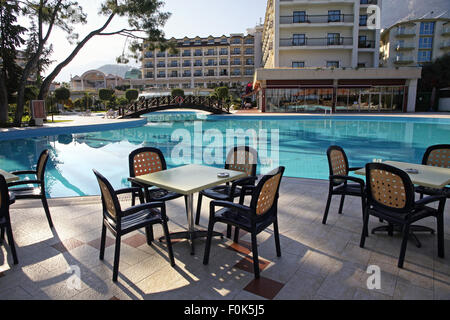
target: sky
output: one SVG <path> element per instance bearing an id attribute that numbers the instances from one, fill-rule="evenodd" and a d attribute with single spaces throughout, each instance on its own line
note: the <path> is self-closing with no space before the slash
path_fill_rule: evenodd
<path id="1" fill-rule="evenodd" d="M 215 36 L 228 35 L 232 33 L 246 33 L 247 29 L 253 27 L 262 19 L 264 23 L 266 0 L 166 0 L 163 11 L 173 13 L 163 29 L 167 38 L 181 38 L 185 36 L 192 37 L 198 36 L 203 37 L 211 35 Z M 72 62 L 63 69 L 55 81 L 70 81 L 70 76 L 81 75 L 86 71 L 100 67 L 106 64 L 115 64 L 117 57 L 121 55 L 124 49 L 126 38 L 118 36 L 97 36 L 89 41 Z M 76 29 L 81 39 L 92 30 L 101 26 L 106 20 L 104 16 L 98 15 L 101 0 L 78 0 L 87 16 L 88 23 Z M 68 42 L 65 37 L 65 33 L 56 29 L 50 40 L 54 48 L 52 60 L 61 61 L 67 57 L 73 47 Z M 115 19 L 109 31 L 117 30 L 127 25 L 126 19 Z M 130 61 L 130 64 L 140 65 L 134 61 Z"/>
<path id="2" fill-rule="evenodd" d="M 192 37 L 198 36 L 202 37 L 228 35 L 232 33 L 245 33 L 247 29 L 253 27 L 261 21 L 264 22 L 265 11 L 267 0 L 165 0 L 165 6 L 163 11 L 173 13 L 163 29 L 167 38 L 181 38 L 185 36 Z M 106 64 L 115 64 L 117 57 L 121 55 L 126 47 L 125 38 L 118 36 L 97 36 L 89 41 L 71 63 L 63 69 L 55 81 L 70 81 L 71 76 L 80 75 L 86 71 L 100 67 Z M 450 0 L 384 0 L 382 14 L 383 26 L 394 23 L 407 16 L 420 16 L 433 10 L 437 12 L 450 11 Z M 78 0 L 84 11 L 88 16 L 88 24 L 77 27 L 76 31 L 80 34 L 80 40 L 92 30 L 101 26 L 105 20 L 105 16 L 97 15 L 102 0 Z M 50 40 L 54 48 L 52 59 L 56 61 L 63 61 L 73 49 L 66 39 L 64 32 L 55 29 Z M 126 18 L 115 19 L 107 31 L 117 30 L 127 26 Z M 139 67 L 139 63 L 129 61 Z M 52 65 L 48 70 L 53 70 Z"/>

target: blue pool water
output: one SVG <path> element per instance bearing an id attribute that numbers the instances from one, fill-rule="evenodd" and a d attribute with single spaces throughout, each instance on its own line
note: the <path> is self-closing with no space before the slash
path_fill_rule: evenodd
<path id="1" fill-rule="evenodd" d="M 373 159 L 393 160 L 419 163 L 425 150 L 429 145 L 450 142 L 450 121 L 441 119 L 422 119 L 354 116 L 350 117 L 301 116 L 285 117 L 251 116 L 247 117 L 209 116 L 192 113 L 180 114 L 167 112 L 149 116 L 147 125 L 128 129 L 119 129 L 107 131 L 58 135 L 9 140 L 3 140 L 0 133 L 0 168 L 8 171 L 28 169 L 34 166 L 41 151 L 46 148 L 51 149 L 51 156 L 47 168 L 47 191 L 50 197 L 82 196 L 99 194 L 98 185 L 92 172 L 94 168 L 107 177 L 116 188 L 128 186 L 128 154 L 133 150 L 142 146 L 152 146 L 162 149 L 170 168 L 181 164 L 171 157 L 175 147 L 186 146 L 171 138 L 176 129 L 181 129 L 191 135 L 194 143 L 195 136 L 213 129 L 215 133 L 224 133 L 228 130 L 236 128 L 267 131 L 267 147 L 262 142 L 264 136 L 259 135 L 259 153 L 267 155 L 259 166 L 260 172 L 264 172 L 278 165 L 285 165 L 287 176 L 320 179 L 327 179 L 329 174 L 326 153 L 327 148 L 331 145 L 340 145 L 347 151 L 351 166 L 362 166 Z M 204 151 L 211 153 L 211 149 L 192 149 L 192 158 L 196 157 Z M 221 153 L 217 151 L 211 155 L 218 157 L 226 154 L 225 146 Z M 223 158 L 221 163 L 213 164 L 219 167 L 223 167 Z M 276 143 L 277 131 L 279 144 L 277 149 Z M 206 147 L 212 143 L 207 139 Z"/>

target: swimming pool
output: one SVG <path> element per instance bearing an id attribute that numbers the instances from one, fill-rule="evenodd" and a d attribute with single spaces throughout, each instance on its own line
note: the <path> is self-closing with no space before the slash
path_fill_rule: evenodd
<path id="1" fill-rule="evenodd" d="M 70 133 L 48 136 L 0 141 L 0 168 L 9 171 L 31 168 L 35 165 L 40 152 L 47 147 L 52 151 L 47 170 L 47 191 L 50 197 L 59 197 L 97 195 L 99 191 L 92 169 L 96 169 L 108 178 L 115 188 L 128 186 L 128 153 L 141 146 L 153 146 L 162 149 L 170 168 L 179 164 L 171 156 L 174 149 L 180 143 L 171 139 L 175 130 L 180 129 L 193 134 L 204 133 L 211 129 L 224 133 L 228 130 L 236 128 L 268 131 L 268 150 L 257 150 L 268 154 L 269 161 L 276 152 L 280 161 L 266 162 L 258 167 L 266 171 L 279 164 L 286 166 L 286 176 L 319 179 L 328 179 L 328 167 L 325 150 L 331 145 L 340 145 L 347 151 L 351 166 L 362 166 L 373 159 L 394 160 L 412 162 L 420 162 L 425 149 L 431 144 L 450 143 L 450 119 L 364 116 L 243 116 L 207 116 L 203 114 L 166 112 L 148 116 L 148 123 L 144 126 L 86 133 Z M 278 150 L 272 150 L 272 136 L 278 131 Z M 223 163 L 215 165 L 223 167 Z"/>

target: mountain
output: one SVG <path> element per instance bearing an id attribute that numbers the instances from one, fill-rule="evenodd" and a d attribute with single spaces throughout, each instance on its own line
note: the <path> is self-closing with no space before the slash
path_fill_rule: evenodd
<path id="1" fill-rule="evenodd" d="M 97 70 L 101 71 L 107 75 L 110 74 L 119 76 L 123 78 L 124 78 L 126 72 L 130 71 L 131 69 L 135 68 L 134 66 L 124 65 L 111 64 L 107 64 L 97 69 Z"/>
<path id="2" fill-rule="evenodd" d="M 382 15 L 383 22 L 382 23 L 382 29 L 393 25 L 401 20 L 409 20 L 415 18 L 420 18 L 427 14 L 428 16 L 437 17 L 444 13 L 443 17 L 450 18 L 450 1 L 448 0 L 383 0 Z"/>

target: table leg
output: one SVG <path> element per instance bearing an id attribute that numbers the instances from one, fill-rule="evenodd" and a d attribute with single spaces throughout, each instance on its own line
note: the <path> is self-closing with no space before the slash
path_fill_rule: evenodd
<path id="1" fill-rule="evenodd" d="M 433 235 L 435 233 L 434 229 L 425 226 L 415 225 L 411 225 L 410 228 L 410 238 L 415 242 L 416 246 L 416 247 L 421 248 L 422 244 L 421 243 L 415 234 L 415 233 L 420 232 L 429 232 Z M 386 232 L 390 233 L 393 231 L 398 232 L 402 232 L 401 227 L 397 225 L 398 226 L 393 226 L 393 230 L 388 226 L 383 226 L 377 227 L 372 230 L 372 234 L 375 234 L 375 232 Z"/>
<path id="2" fill-rule="evenodd" d="M 176 239 L 188 239 L 191 249 L 191 255 L 195 254 L 194 240 L 198 238 L 203 238 L 207 237 L 207 231 L 201 231 L 195 229 L 194 219 L 193 198 L 193 194 L 191 194 L 186 196 L 186 205 L 188 225 L 188 229 L 187 231 L 172 233 L 170 234 L 170 238 L 175 240 Z M 213 236 L 219 236 L 223 239 L 223 234 L 218 232 L 213 232 Z M 161 242 L 166 238 L 162 237 L 158 240 Z"/>

